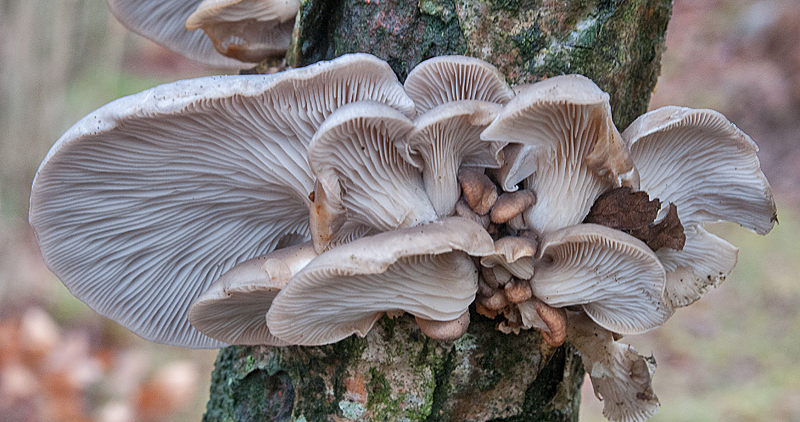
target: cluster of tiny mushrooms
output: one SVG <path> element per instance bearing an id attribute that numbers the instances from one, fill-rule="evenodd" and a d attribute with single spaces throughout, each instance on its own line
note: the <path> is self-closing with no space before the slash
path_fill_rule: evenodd
<path id="1" fill-rule="evenodd" d="M 776 221 L 776 206 L 757 158 L 755 142 L 716 111 L 667 106 L 642 115 L 620 134 L 612 122 L 608 95 L 582 75 L 559 76 L 511 89 L 494 66 L 477 59 L 459 56 L 436 57 L 416 65 L 402 86 L 386 63 L 370 55 L 354 54 L 273 75 L 219 76 L 174 82 L 111 102 L 79 121 L 56 142 L 40 166 L 32 187 L 30 215 L 46 263 L 78 299 L 148 340 L 194 348 L 215 348 L 229 344 L 320 345 L 367 333 L 382 316 L 413 315 L 424 334 L 447 342 L 459 339 L 468 329 L 471 305 L 506 334 L 537 328 L 551 347 L 570 341 L 579 352 L 599 398 L 605 398 L 604 416 L 615 421 L 641 421 L 653 415 L 659 404 L 650 384 L 655 362 L 616 340 L 662 326 L 677 308 L 691 304 L 728 275 L 736 263 L 738 249 L 702 228 L 705 222 L 731 221 L 765 235 Z M 224 2 L 207 0 L 191 16 L 201 20 L 203 8 Z"/>

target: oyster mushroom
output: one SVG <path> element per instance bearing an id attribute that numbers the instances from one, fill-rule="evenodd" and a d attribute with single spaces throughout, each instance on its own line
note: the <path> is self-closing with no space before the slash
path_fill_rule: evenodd
<path id="1" fill-rule="evenodd" d="M 622 133 L 623 139 L 630 144 L 631 156 L 639 170 L 642 190 L 663 203 L 659 218 L 663 218 L 671 204 L 677 205 L 677 214 L 685 229 L 686 242 L 682 250 L 661 248 L 656 253 L 667 271 L 667 294 L 674 307 L 686 306 L 699 299 L 710 287 L 719 284 L 736 265 L 738 249 L 726 241 L 706 231 L 702 225 L 708 222 L 731 221 L 762 235 L 770 232 L 776 220 L 776 208 L 769 183 L 760 169 L 756 143 L 718 112 L 677 107 L 665 107 L 640 116 Z"/>
<path id="2" fill-rule="evenodd" d="M 272 251 L 286 235 L 308 239 L 308 194 L 313 188 L 313 179 L 306 160 L 306 147 L 322 121 L 343 103 L 365 99 L 383 101 L 413 115 L 413 106 L 387 64 L 368 55 L 348 55 L 336 60 L 268 76 L 210 77 L 172 83 L 114 101 L 79 121 L 55 143 L 39 168 L 32 187 L 29 220 L 34 229 L 46 264 L 75 296 L 97 311 L 151 341 L 191 347 L 220 347 L 223 343 L 197 332 L 185 318 L 190 304 L 218 278 L 237 263 Z"/>
<path id="3" fill-rule="evenodd" d="M 299 3 L 295 0 L 108 0 L 110 10 L 125 27 L 155 42 L 196 61 L 216 66 L 241 67 L 244 61 L 250 62 L 286 50 Z"/>
<path id="4" fill-rule="evenodd" d="M 266 323 L 266 315 L 272 301 L 281 289 L 289 282 L 290 278 L 317 256 L 310 241 L 302 244 L 281 249 L 243 262 L 234 266 L 213 283 L 190 307 L 187 317 L 191 325 L 207 336 L 228 344 L 271 345 L 280 346 L 287 345 L 269 333 Z"/>
<path id="5" fill-rule="evenodd" d="M 275 299 L 267 315 L 267 323 L 272 334 L 289 343 L 301 345 L 316 345 L 332 343 L 354 334 L 364 336 L 384 313 L 404 311 L 424 320 L 445 322 L 459 320 L 474 300 L 477 289 L 478 272 L 470 256 L 481 256 L 493 253 L 494 249 L 491 238 L 479 224 L 459 217 L 451 217 L 440 221 L 365 237 L 329 250 L 318 257 L 297 274 Z"/>
<path id="6" fill-rule="evenodd" d="M 446 217 L 451 215 L 460 196 L 457 177 L 460 167 L 497 168 L 502 161 L 502 149 L 505 144 L 481 141 L 480 134 L 489 123 L 495 118 L 501 107 L 494 103 L 481 101 L 466 100 L 446 103 L 436 107 L 419 116 L 414 123 L 415 127 L 400 144 L 408 161 L 421 170 L 426 193 L 439 217 Z"/>
<path id="7" fill-rule="evenodd" d="M 526 166 L 511 165 L 515 172 L 503 171 L 505 179 L 498 182 L 504 187 L 510 184 L 508 180 L 525 180 L 525 186 L 537 195 L 537 203 L 524 213 L 525 225 L 542 233 L 579 223 L 587 213 L 597 197 L 606 190 L 623 185 L 638 188 L 638 177 L 625 145 L 612 122 L 608 94 L 599 89 L 591 80 L 579 75 L 568 75 L 550 78 L 522 89 L 502 110 L 498 117 L 481 135 L 482 140 L 522 143 L 522 149 L 516 151 L 516 159 L 525 161 Z"/>
<path id="8" fill-rule="evenodd" d="M 300 6 L 300 0 L 204 0 L 186 20 L 185 28 L 190 31 L 202 29 L 220 54 L 245 62 L 259 62 L 267 58 L 283 56 L 288 48 L 295 18 Z"/>
<path id="9" fill-rule="evenodd" d="M 441 104 L 463 100 L 476 100 L 496 103 L 502 105 L 506 104 L 515 94 L 506 84 L 504 76 L 492 65 L 484 61 L 470 57 L 453 55 L 435 57 L 424 61 L 415 66 L 408 75 L 404 84 L 405 90 L 414 101 L 417 106 L 418 113 L 422 114 Z"/>
<path id="10" fill-rule="evenodd" d="M 672 309 L 664 294 L 666 280 L 665 271 L 655 254 L 641 241 L 620 231 L 593 224 L 580 224 L 555 231 L 545 236 L 540 247 L 531 284 L 534 296 L 551 307 L 557 308 L 578 305 L 598 324 L 605 329 L 622 334 L 642 333 L 662 325 L 672 314 Z"/>

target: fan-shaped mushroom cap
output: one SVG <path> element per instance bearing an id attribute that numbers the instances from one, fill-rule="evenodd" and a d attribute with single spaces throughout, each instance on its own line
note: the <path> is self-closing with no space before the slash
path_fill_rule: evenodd
<path id="1" fill-rule="evenodd" d="M 760 168 L 756 143 L 718 112 L 677 107 L 664 107 L 641 116 L 624 131 L 623 138 L 630 143 L 631 155 L 640 173 L 642 189 L 653 198 L 659 198 L 663 205 L 661 214 L 665 214 L 669 203 L 674 203 L 686 233 L 686 246 L 680 251 L 664 248 L 656 252 L 668 273 L 668 291 L 675 306 L 685 306 L 695 301 L 712 285 L 716 285 L 729 274 L 736 262 L 736 248 L 702 229 L 700 225 L 705 222 L 732 221 L 760 234 L 766 234 L 772 229 L 776 217 L 776 208 L 769 184 Z"/>
<path id="2" fill-rule="evenodd" d="M 491 64 L 475 58 L 463 56 L 439 56 L 421 62 L 408 74 L 404 87 L 417 106 L 418 113 L 422 114 L 439 105 L 449 102 L 463 100 L 478 100 L 504 105 L 514 96 L 514 92 L 506 85 L 504 76 Z"/>
<path id="3" fill-rule="evenodd" d="M 272 56 L 282 56 L 288 48 L 294 23 L 294 18 L 298 11 L 300 0 L 204 0 L 186 20 L 185 27 L 189 30 L 202 29 L 210 39 L 220 54 L 246 62 L 257 62 Z"/>
<path id="4" fill-rule="evenodd" d="M 336 342 L 354 333 L 364 336 L 378 319 L 387 311 L 404 311 L 427 320 L 450 321 L 459 318 L 473 301 L 477 290 L 477 271 L 469 255 L 480 256 L 494 252 L 491 238 L 481 225 L 457 216 L 423 225 L 362 238 L 330 250 L 313 261 L 295 276 L 274 301 L 267 315 L 267 321 L 270 331 L 283 341 L 301 345 L 316 345 Z"/>
<path id="5" fill-rule="evenodd" d="M 286 344 L 270 334 L 266 324 L 266 314 L 275 296 L 288 283 L 290 278 L 317 256 L 310 241 L 302 244 L 278 250 L 243 262 L 230 269 L 194 302 L 188 312 L 188 320 L 194 327 L 207 336 L 228 344 L 259 344 L 281 346 Z"/>
<path id="6" fill-rule="evenodd" d="M 446 103 L 436 107 L 418 117 L 415 122 L 415 128 L 400 144 L 408 161 L 421 170 L 425 189 L 438 216 L 445 217 L 452 214 L 460 194 L 457 179 L 457 174 L 461 166 L 472 167 L 498 167 L 502 161 L 502 149 L 505 143 L 488 142 L 480 140 L 480 133 L 495 117 L 501 108 L 498 104 L 482 101 L 467 100 Z"/>
<path id="7" fill-rule="evenodd" d="M 387 64 L 368 55 L 355 55 L 271 76 L 238 76 L 201 78 L 164 85 L 109 103 L 78 122 L 57 141 L 42 163 L 33 182 L 29 218 L 35 229 L 45 262 L 74 295 L 101 314 L 115 320 L 148 340 L 191 347 L 217 347 L 222 344 L 199 333 L 186 320 L 187 307 L 216 279 L 237 263 L 271 251 L 287 233 L 308 237 L 308 197 L 314 183 L 305 158 L 307 144 L 321 122 L 342 103 L 366 98 L 384 101 L 413 114 L 413 106 Z"/>
<path id="8" fill-rule="evenodd" d="M 386 105 L 372 102 L 358 102 L 341 107 L 326 120 L 314 137 L 308 151 L 308 160 L 312 170 L 328 194 L 341 191 L 341 198 L 337 199 L 348 211 L 348 218 L 379 230 L 386 231 L 436 220 L 436 214 L 425 192 L 419 170 L 406 160 L 396 144 L 414 128 L 412 121 L 396 110 Z"/>
<path id="9" fill-rule="evenodd" d="M 665 271 L 655 254 L 641 241 L 620 231 L 593 224 L 580 224 L 552 232 L 545 236 L 540 247 L 539 259 L 535 261 L 535 273 L 531 283 L 534 296 L 551 306 L 558 308 L 580 304 L 588 315 L 602 327 L 617 333 L 630 334 L 641 333 L 662 325 L 673 313 L 664 295 L 665 283 Z"/>
<path id="10" fill-rule="evenodd" d="M 526 168 L 517 167 L 514 174 L 507 172 L 501 183 L 504 187 L 510 185 L 509 180 L 520 180 L 527 175 L 526 187 L 537 193 L 538 201 L 525 215 L 526 224 L 542 233 L 578 223 L 583 219 L 598 196 L 606 190 L 620 185 L 639 186 L 636 173 L 626 147 L 612 122 L 608 94 L 599 89 L 591 80 L 579 75 L 567 75 L 552 78 L 533 84 L 522 90 L 503 109 L 498 117 L 481 135 L 483 140 L 513 142 L 536 147 L 522 150 L 518 158 L 530 163 Z"/>
<path id="11" fill-rule="evenodd" d="M 660 404 L 652 388 L 652 377 L 656 368 L 655 359 L 641 356 L 629 345 L 620 343 L 614 340 L 612 332 L 603 329 L 585 315 L 574 313 L 569 313 L 567 339 L 575 346 L 591 379 L 595 395 L 604 402 L 603 415 L 611 422 L 642 422 L 652 417 L 657 411 Z"/>

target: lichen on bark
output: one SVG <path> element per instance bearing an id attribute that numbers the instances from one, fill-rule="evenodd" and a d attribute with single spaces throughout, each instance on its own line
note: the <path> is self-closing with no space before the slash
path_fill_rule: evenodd
<path id="1" fill-rule="evenodd" d="M 352 337 L 336 344 L 316 347 L 230 347 L 223 349 L 218 357 L 213 377 L 211 398 L 204 420 L 209 421 L 431 421 L 577 421 L 579 397 L 583 368 L 578 357 L 569 345 L 551 350 L 536 331 L 525 331 L 517 335 L 505 335 L 494 329 L 495 323 L 477 315 L 467 334 L 457 341 L 446 342 L 429 339 L 418 328 L 411 317 L 407 315 L 393 320 L 385 316 L 365 338 Z"/>

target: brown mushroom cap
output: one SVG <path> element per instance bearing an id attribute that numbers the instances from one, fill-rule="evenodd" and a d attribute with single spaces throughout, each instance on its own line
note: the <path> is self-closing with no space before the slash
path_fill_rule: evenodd
<path id="1" fill-rule="evenodd" d="M 415 316 L 415 320 L 420 328 L 427 336 L 437 340 L 449 341 L 453 341 L 458 339 L 466 333 L 470 320 L 470 314 L 468 309 L 458 319 L 447 321 L 442 321 L 430 320 Z"/>

